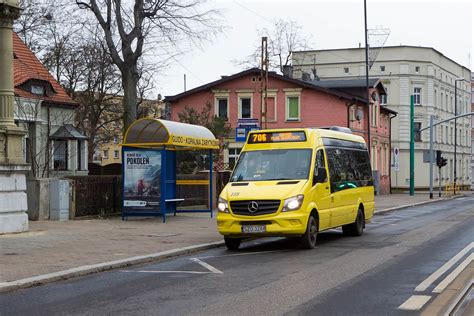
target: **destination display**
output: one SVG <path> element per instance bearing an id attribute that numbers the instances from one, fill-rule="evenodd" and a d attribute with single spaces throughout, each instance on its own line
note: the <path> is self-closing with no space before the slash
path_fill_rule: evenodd
<path id="1" fill-rule="evenodd" d="M 304 131 L 290 131 L 286 132 L 270 132 L 254 133 L 250 134 L 248 141 L 249 144 L 266 143 L 294 142 L 302 142 L 306 141 L 306 136 Z"/>

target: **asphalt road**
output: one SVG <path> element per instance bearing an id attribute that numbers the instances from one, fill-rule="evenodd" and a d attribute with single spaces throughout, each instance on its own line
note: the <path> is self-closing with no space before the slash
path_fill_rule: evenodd
<path id="1" fill-rule="evenodd" d="M 317 248 L 313 250 L 302 250 L 296 241 L 283 238 L 258 239 L 244 244 L 239 252 L 230 252 L 222 248 L 161 262 L 88 276 L 8 293 L 0 294 L 0 315 L 50 315 L 59 314 L 110 315 L 114 314 L 155 315 L 273 315 L 277 314 L 304 315 L 418 315 L 424 310 L 412 311 L 397 308 L 415 294 L 430 296 L 432 301 L 438 294 L 431 292 L 456 266 L 450 268 L 423 291 L 415 293 L 415 288 L 424 280 L 474 240 L 474 198 L 469 197 L 391 212 L 375 216 L 373 223 L 367 225 L 364 235 L 360 237 L 344 237 L 340 230 L 333 230 L 319 234 Z"/>

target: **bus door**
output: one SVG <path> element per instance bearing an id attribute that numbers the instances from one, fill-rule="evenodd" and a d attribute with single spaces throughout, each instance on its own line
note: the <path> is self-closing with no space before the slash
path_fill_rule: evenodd
<path id="1" fill-rule="evenodd" d="M 319 215 L 319 229 L 322 230 L 329 228 L 331 224 L 330 203 L 330 195 L 329 174 L 327 173 L 327 169 L 325 155 L 323 149 L 318 149 L 315 156 L 314 173 L 313 179 L 310 180 L 313 181 L 310 195 L 312 200 L 316 202 L 317 208 Z M 321 178 L 321 175 L 318 175 L 322 169 L 325 169 L 326 176 L 325 179 Z"/>

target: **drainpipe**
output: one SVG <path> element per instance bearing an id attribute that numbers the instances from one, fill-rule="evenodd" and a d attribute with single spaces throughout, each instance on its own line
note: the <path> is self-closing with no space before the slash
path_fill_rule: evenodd
<path id="1" fill-rule="evenodd" d="M 392 181 L 391 174 L 392 174 L 391 171 L 392 165 L 391 167 L 392 155 L 391 137 L 391 133 L 392 119 L 398 116 L 395 113 L 394 116 L 390 116 L 389 114 L 389 151 L 390 152 L 389 157 L 390 164 L 389 173 L 389 184 L 390 194 L 392 194 L 392 190 L 391 179 Z"/>

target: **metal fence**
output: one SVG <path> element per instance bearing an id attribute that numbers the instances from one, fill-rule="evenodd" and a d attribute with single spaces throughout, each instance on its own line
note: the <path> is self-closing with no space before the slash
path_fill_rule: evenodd
<path id="1" fill-rule="evenodd" d="M 121 212 L 121 195 L 122 181 L 121 176 L 92 176 L 75 177 L 68 177 L 73 180 L 72 191 L 72 200 L 73 204 L 72 208 L 75 217 L 109 215 L 119 213 Z"/>

